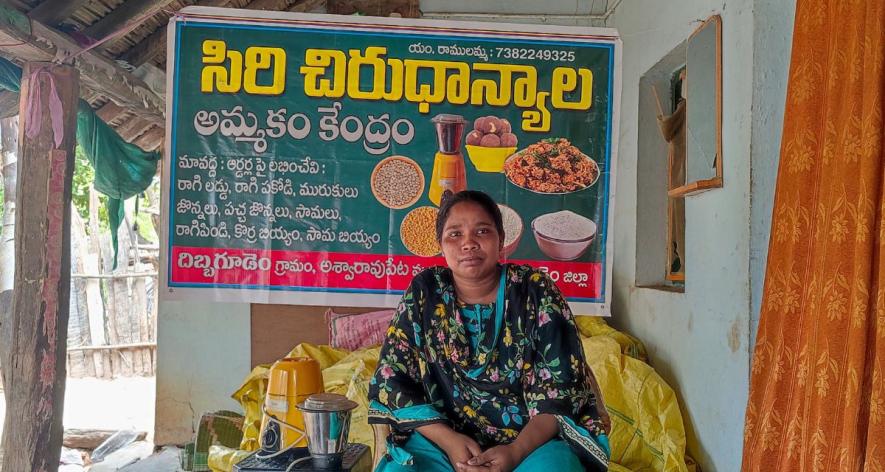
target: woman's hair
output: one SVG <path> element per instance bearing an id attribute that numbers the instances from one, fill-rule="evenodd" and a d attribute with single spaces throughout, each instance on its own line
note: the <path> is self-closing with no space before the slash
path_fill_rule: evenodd
<path id="1" fill-rule="evenodd" d="M 494 200 L 490 196 L 483 192 L 474 190 L 464 190 L 444 199 L 439 209 L 436 222 L 436 233 L 437 241 L 441 242 L 442 238 L 442 234 L 447 220 L 453 207 L 459 203 L 468 202 L 473 202 L 481 207 L 493 221 L 500 238 L 503 242 L 504 236 L 503 219 L 500 209 Z"/>

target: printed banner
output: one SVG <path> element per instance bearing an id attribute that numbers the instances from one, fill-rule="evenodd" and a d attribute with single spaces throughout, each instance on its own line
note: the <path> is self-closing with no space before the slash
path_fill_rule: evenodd
<path id="1" fill-rule="evenodd" d="M 184 10 L 170 22 L 168 69 L 167 155 L 164 179 L 166 214 L 164 283 L 171 299 L 200 298 L 227 301 L 313 305 L 394 306 L 413 276 L 429 266 L 445 264 L 435 234 L 435 221 L 441 197 L 463 189 L 483 190 L 500 203 L 505 225 L 504 259 L 547 270 L 579 314 L 609 315 L 613 248 L 611 229 L 619 88 L 620 43 L 613 30 L 274 13 L 193 7 Z"/>

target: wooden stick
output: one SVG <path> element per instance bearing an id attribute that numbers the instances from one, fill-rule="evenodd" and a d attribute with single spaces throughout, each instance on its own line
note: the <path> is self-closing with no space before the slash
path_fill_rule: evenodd
<path id="1" fill-rule="evenodd" d="M 652 89 L 655 99 L 658 112 L 658 116 L 664 117 L 664 113 L 662 105 L 657 88 L 655 85 L 651 85 Z"/>
<path id="2" fill-rule="evenodd" d="M 156 348 L 156 342 L 136 342 L 134 343 L 130 343 L 113 345 L 95 346 L 74 346 L 66 348 L 69 352 L 74 351 L 85 351 L 108 350 L 122 350 L 127 349 L 150 348 Z"/>
<path id="3" fill-rule="evenodd" d="M 158 277 L 158 272 L 136 272 L 134 273 L 104 274 L 93 274 L 79 273 L 71 274 L 72 278 L 101 279 L 123 279 L 147 277 Z"/>

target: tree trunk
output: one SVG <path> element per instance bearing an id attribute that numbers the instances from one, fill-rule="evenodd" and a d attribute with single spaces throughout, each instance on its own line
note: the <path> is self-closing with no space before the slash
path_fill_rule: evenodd
<path id="1" fill-rule="evenodd" d="M 12 472 L 57 472 L 59 465 L 63 432 L 62 424 L 64 400 L 66 347 L 70 289 L 70 218 L 77 103 L 79 88 L 78 73 L 72 66 L 30 62 L 23 67 L 21 89 L 18 181 L 16 205 L 15 252 L 16 264 L 11 316 L 0 331 L 0 348 L 6 379 L 6 414 L 2 442 L 4 453 L 2 470 Z"/>

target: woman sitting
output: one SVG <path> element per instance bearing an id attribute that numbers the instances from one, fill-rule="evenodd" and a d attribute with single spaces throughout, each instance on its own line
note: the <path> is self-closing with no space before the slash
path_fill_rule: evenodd
<path id="1" fill-rule="evenodd" d="M 390 326 L 370 389 L 369 423 L 392 425 L 387 454 L 375 471 L 419 471 L 496 472 L 548 470 L 559 472 L 607 469 L 609 452 L 605 411 L 595 394 L 595 380 L 585 360 L 571 311 L 554 283 L 546 274 L 525 266 L 498 263 L 504 240 L 502 217 L 496 202 L 480 191 L 463 191 L 446 200 L 439 210 L 436 231 L 448 268 L 432 267 L 417 275 L 405 293 Z"/>

